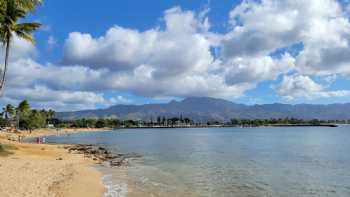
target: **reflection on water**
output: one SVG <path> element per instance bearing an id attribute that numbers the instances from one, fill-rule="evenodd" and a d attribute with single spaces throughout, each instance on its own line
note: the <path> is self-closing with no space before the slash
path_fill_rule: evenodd
<path id="1" fill-rule="evenodd" d="M 336 128 L 311 127 L 305 128 L 219 128 L 197 129 L 154 129 L 120 130 L 110 132 L 88 133 L 57 137 L 49 137 L 48 142 L 65 143 L 84 143 L 104 145 L 117 151 L 126 152 L 136 152 L 144 155 L 142 161 L 132 162 L 132 166 L 125 170 L 125 176 L 120 175 L 115 169 L 103 169 L 104 173 L 111 175 L 108 180 L 120 186 L 123 182 L 133 186 L 133 191 L 129 191 L 129 195 L 139 192 L 146 192 L 155 196 L 235 196 L 239 197 L 256 196 L 300 196 L 304 197 L 323 196 L 350 196 L 350 128 L 345 126 Z"/>

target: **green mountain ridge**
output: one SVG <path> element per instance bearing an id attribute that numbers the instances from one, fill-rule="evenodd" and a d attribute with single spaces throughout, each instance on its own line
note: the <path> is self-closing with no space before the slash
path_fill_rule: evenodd
<path id="1" fill-rule="evenodd" d="M 228 121 L 233 118 L 242 119 L 259 119 L 282 118 L 295 118 L 309 120 L 313 119 L 328 120 L 346 120 L 350 119 L 350 103 L 340 104 L 317 105 L 309 104 L 299 104 L 295 105 L 278 103 L 272 104 L 251 105 L 239 104 L 222 99 L 206 97 L 191 97 L 180 101 L 170 101 L 169 103 L 157 104 L 131 105 L 116 105 L 105 109 L 87 110 L 68 112 L 58 112 L 56 117 L 63 119 L 94 118 L 115 118 L 122 119 L 145 120 L 149 120 L 154 119 L 159 116 L 170 117 L 177 117 L 181 116 L 190 118 L 198 122 L 211 120 Z"/>

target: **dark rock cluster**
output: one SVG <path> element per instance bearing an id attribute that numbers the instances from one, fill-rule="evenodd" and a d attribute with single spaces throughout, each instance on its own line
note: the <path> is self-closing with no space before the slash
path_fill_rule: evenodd
<path id="1" fill-rule="evenodd" d="M 106 148 L 89 144 L 78 144 L 76 145 L 70 145 L 63 147 L 66 149 L 71 153 L 76 154 L 83 154 L 85 158 L 86 157 L 92 158 L 93 160 L 97 161 L 102 164 L 107 164 L 112 167 L 115 167 L 126 166 L 129 164 L 129 160 L 132 159 L 139 158 L 142 156 L 135 153 L 129 153 L 125 154 L 117 153 L 113 153 L 106 149 Z"/>

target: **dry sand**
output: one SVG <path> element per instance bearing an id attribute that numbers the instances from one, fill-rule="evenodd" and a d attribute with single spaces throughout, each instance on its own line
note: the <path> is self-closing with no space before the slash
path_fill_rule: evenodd
<path id="1" fill-rule="evenodd" d="M 69 154 L 61 145 L 56 145 L 21 144 L 7 139 L 16 139 L 16 135 L 12 134 L 8 134 L 0 133 L 0 143 L 11 146 L 16 149 L 10 149 L 11 154 L 6 156 L 0 155 L 0 197 L 42 197 L 46 196 L 71 197 L 78 197 L 82 196 L 87 197 L 103 196 L 105 189 L 101 181 L 101 174 L 93 167 L 94 163 L 91 159 L 85 158 L 81 155 L 73 154 Z M 33 132 L 30 136 L 48 135 L 44 132 L 52 132 L 50 131 L 42 131 L 39 133 Z"/>

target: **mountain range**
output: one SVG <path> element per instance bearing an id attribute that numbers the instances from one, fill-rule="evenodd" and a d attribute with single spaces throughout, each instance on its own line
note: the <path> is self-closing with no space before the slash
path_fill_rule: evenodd
<path id="1" fill-rule="evenodd" d="M 299 104 L 295 105 L 278 103 L 272 104 L 251 105 L 239 104 L 222 99 L 203 97 L 192 97 L 179 101 L 170 101 L 169 103 L 155 104 L 131 105 L 117 105 L 104 109 L 86 110 L 70 112 L 57 112 L 56 117 L 62 119 L 95 118 L 115 118 L 122 119 L 145 120 L 155 120 L 158 116 L 171 117 L 187 117 L 198 122 L 211 120 L 224 121 L 228 121 L 233 118 L 240 119 L 259 119 L 282 118 L 295 118 L 308 120 L 312 119 L 329 120 L 346 120 L 350 119 L 350 103 L 342 104 L 315 105 L 313 104 Z"/>

